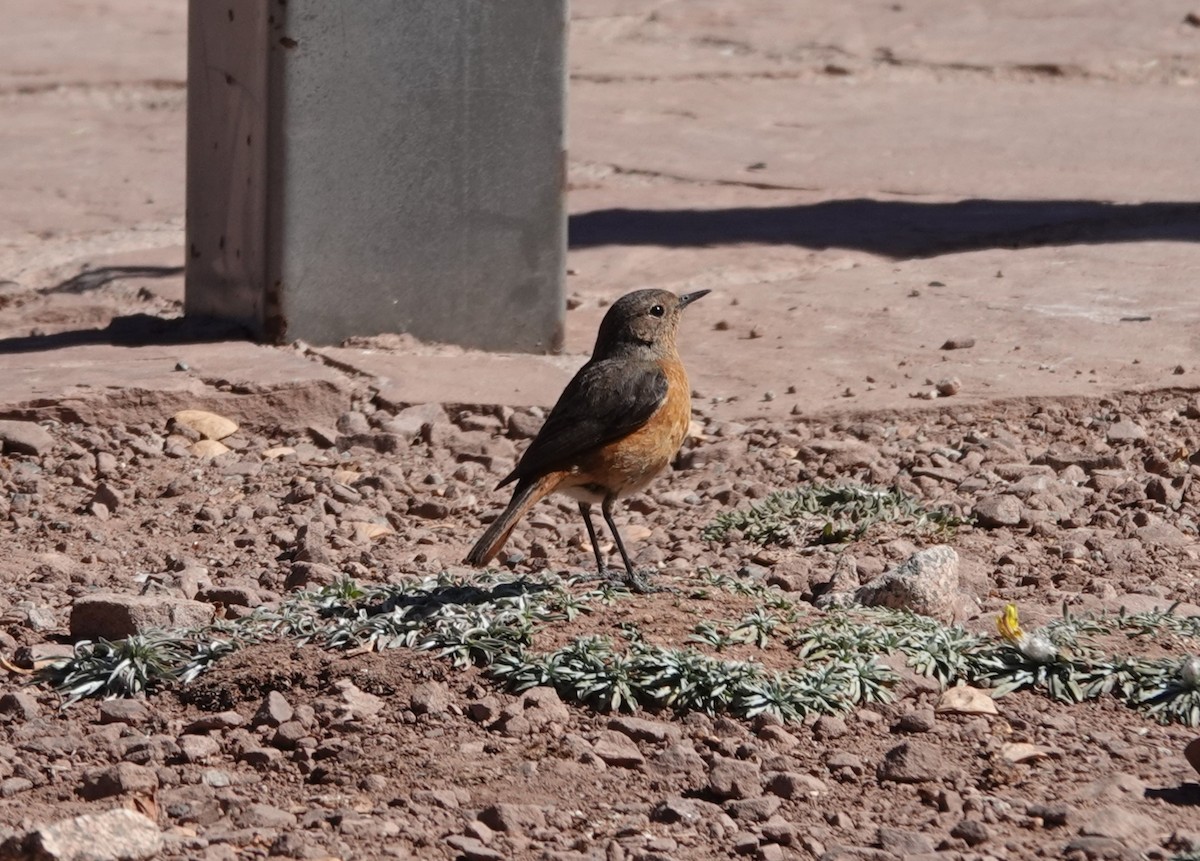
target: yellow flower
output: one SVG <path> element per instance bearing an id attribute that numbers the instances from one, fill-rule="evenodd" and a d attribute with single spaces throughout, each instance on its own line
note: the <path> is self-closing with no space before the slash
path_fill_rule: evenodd
<path id="1" fill-rule="evenodd" d="M 997 630 L 1001 637 L 1011 643 L 1019 646 L 1020 642 L 1027 636 L 1020 627 L 1018 617 L 1018 611 L 1015 604 L 1007 604 L 997 620 Z"/>
<path id="2" fill-rule="evenodd" d="M 1019 623 L 1017 607 L 1013 604 L 1007 604 L 997 620 L 997 629 L 1000 636 L 1013 645 L 1027 658 L 1038 663 L 1048 663 L 1058 658 L 1058 649 L 1045 635 L 1038 632 L 1030 634 L 1022 630 Z"/>

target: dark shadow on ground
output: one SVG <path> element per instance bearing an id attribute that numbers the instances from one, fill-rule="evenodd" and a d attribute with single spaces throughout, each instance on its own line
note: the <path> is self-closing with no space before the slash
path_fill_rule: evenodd
<path id="1" fill-rule="evenodd" d="M 119 346 L 139 346 L 251 339 L 252 335 L 244 326 L 232 321 L 201 317 L 183 317 L 169 318 L 140 313 L 115 317 L 103 328 L 81 329 L 44 334 L 36 333 L 25 336 L 0 338 L 0 354 L 48 351 L 68 347 L 92 344 L 107 344 Z M 127 278 L 163 278 L 183 274 L 183 267 L 148 266 L 129 265 L 99 267 L 86 270 L 54 286 L 36 291 L 38 295 L 63 294 L 80 294 L 99 289 L 114 281 Z"/>
<path id="2" fill-rule="evenodd" d="M 1118 205 L 1101 201 L 1001 200 L 976 199 L 949 203 L 925 203 L 852 199 L 791 206 L 729 208 L 709 210 L 655 210 L 605 209 L 571 215 L 569 223 L 569 245 L 573 250 L 614 244 L 674 247 L 699 247 L 733 244 L 791 244 L 815 249 L 836 248 L 854 249 L 896 258 L 919 257 L 982 249 L 1146 241 L 1200 242 L 1200 202 L 1156 202 Z"/>
<path id="3" fill-rule="evenodd" d="M 1148 788 L 1145 792 L 1145 797 L 1150 798 L 1160 799 L 1173 806 L 1200 806 L 1200 784 L 1192 783 L 1186 783 L 1176 787 L 1157 788 Z"/>
<path id="4" fill-rule="evenodd" d="M 106 327 L 0 339 L 0 354 L 46 351 L 92 344 L 107 344 L 127 347 L 241 340 L 251 340 L 250 333 L 243 327 L 231 321 L 197 317 L 177 318 L 163 318 L 145 314 L 133 314 L 114 318 Z"/>
<path id="5" fill-rule="evenodd" d="M 537 593 L 553 588 L 550 583 L 528 580 L 516 580 L 482 588 L 471 585 L 450 585 L 440 586 L 428 592 L 407 593 L 390 597 L 364 608 L 367 616 L 372 616 L 390 613 L 400 608 L 419 608 L 409 613 L 413 618 L 426 618 L 446 606 L 477 606 L 503 598 Z"/>

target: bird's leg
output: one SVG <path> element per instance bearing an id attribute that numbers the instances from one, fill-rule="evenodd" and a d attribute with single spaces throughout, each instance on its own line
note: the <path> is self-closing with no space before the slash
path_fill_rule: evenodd
<path id="1" fill-rule="evenodd" d="M 599 546 L 595 530 L 590 516 L 591 508 L 591 504 L 581 501 L 578 504 L 591 544 L 597 564 L 599 577 L 604 580 L 607 576 L 605 564 Z"/>
<path id="2" fill-rule="evenodd" d="M 626 583 L 634 592 L 645 593 L 656 591 L 663 591 L 658 587 L 653 587 L 639 574 L 635 570 L 623 544 L 621 537 L 612 517 L 612 505 L 616 498 L 615 494 L 608 494 L 602 502 L 602 511 L 604 519 L 608 526 L 626 568 Z"/>

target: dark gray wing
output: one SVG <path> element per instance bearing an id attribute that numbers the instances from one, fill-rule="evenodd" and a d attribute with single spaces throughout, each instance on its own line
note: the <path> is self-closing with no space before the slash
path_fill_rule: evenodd
<path id="1" fill-rule="evenodd" d="M 581 369 L 564 390 L 539 433 L 527 449 L 516 467 L 498 486 L 517 480 L 532 480 L 550 471 L 568 466 L 580 455 L 631 432 L 646 422 L 662 404 L 667 394 L 668 380 L 658 364 L 652 361 L 633 362 L 626 358 L 590 362 Z"/>

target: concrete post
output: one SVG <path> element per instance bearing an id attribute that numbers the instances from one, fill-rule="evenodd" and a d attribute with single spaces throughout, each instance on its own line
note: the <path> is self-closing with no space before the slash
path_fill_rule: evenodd
<path id="1" fill-rule="evenodd" d="M 263 339 L 335 343 L 351 336 L 403 331 L 425 339 L 495 350 L 554 351 L 562 345 L 565 241 L 564 155 L 566 0 L 189 0 L 189 44 L 186 314 L 237 319 Z"/>

